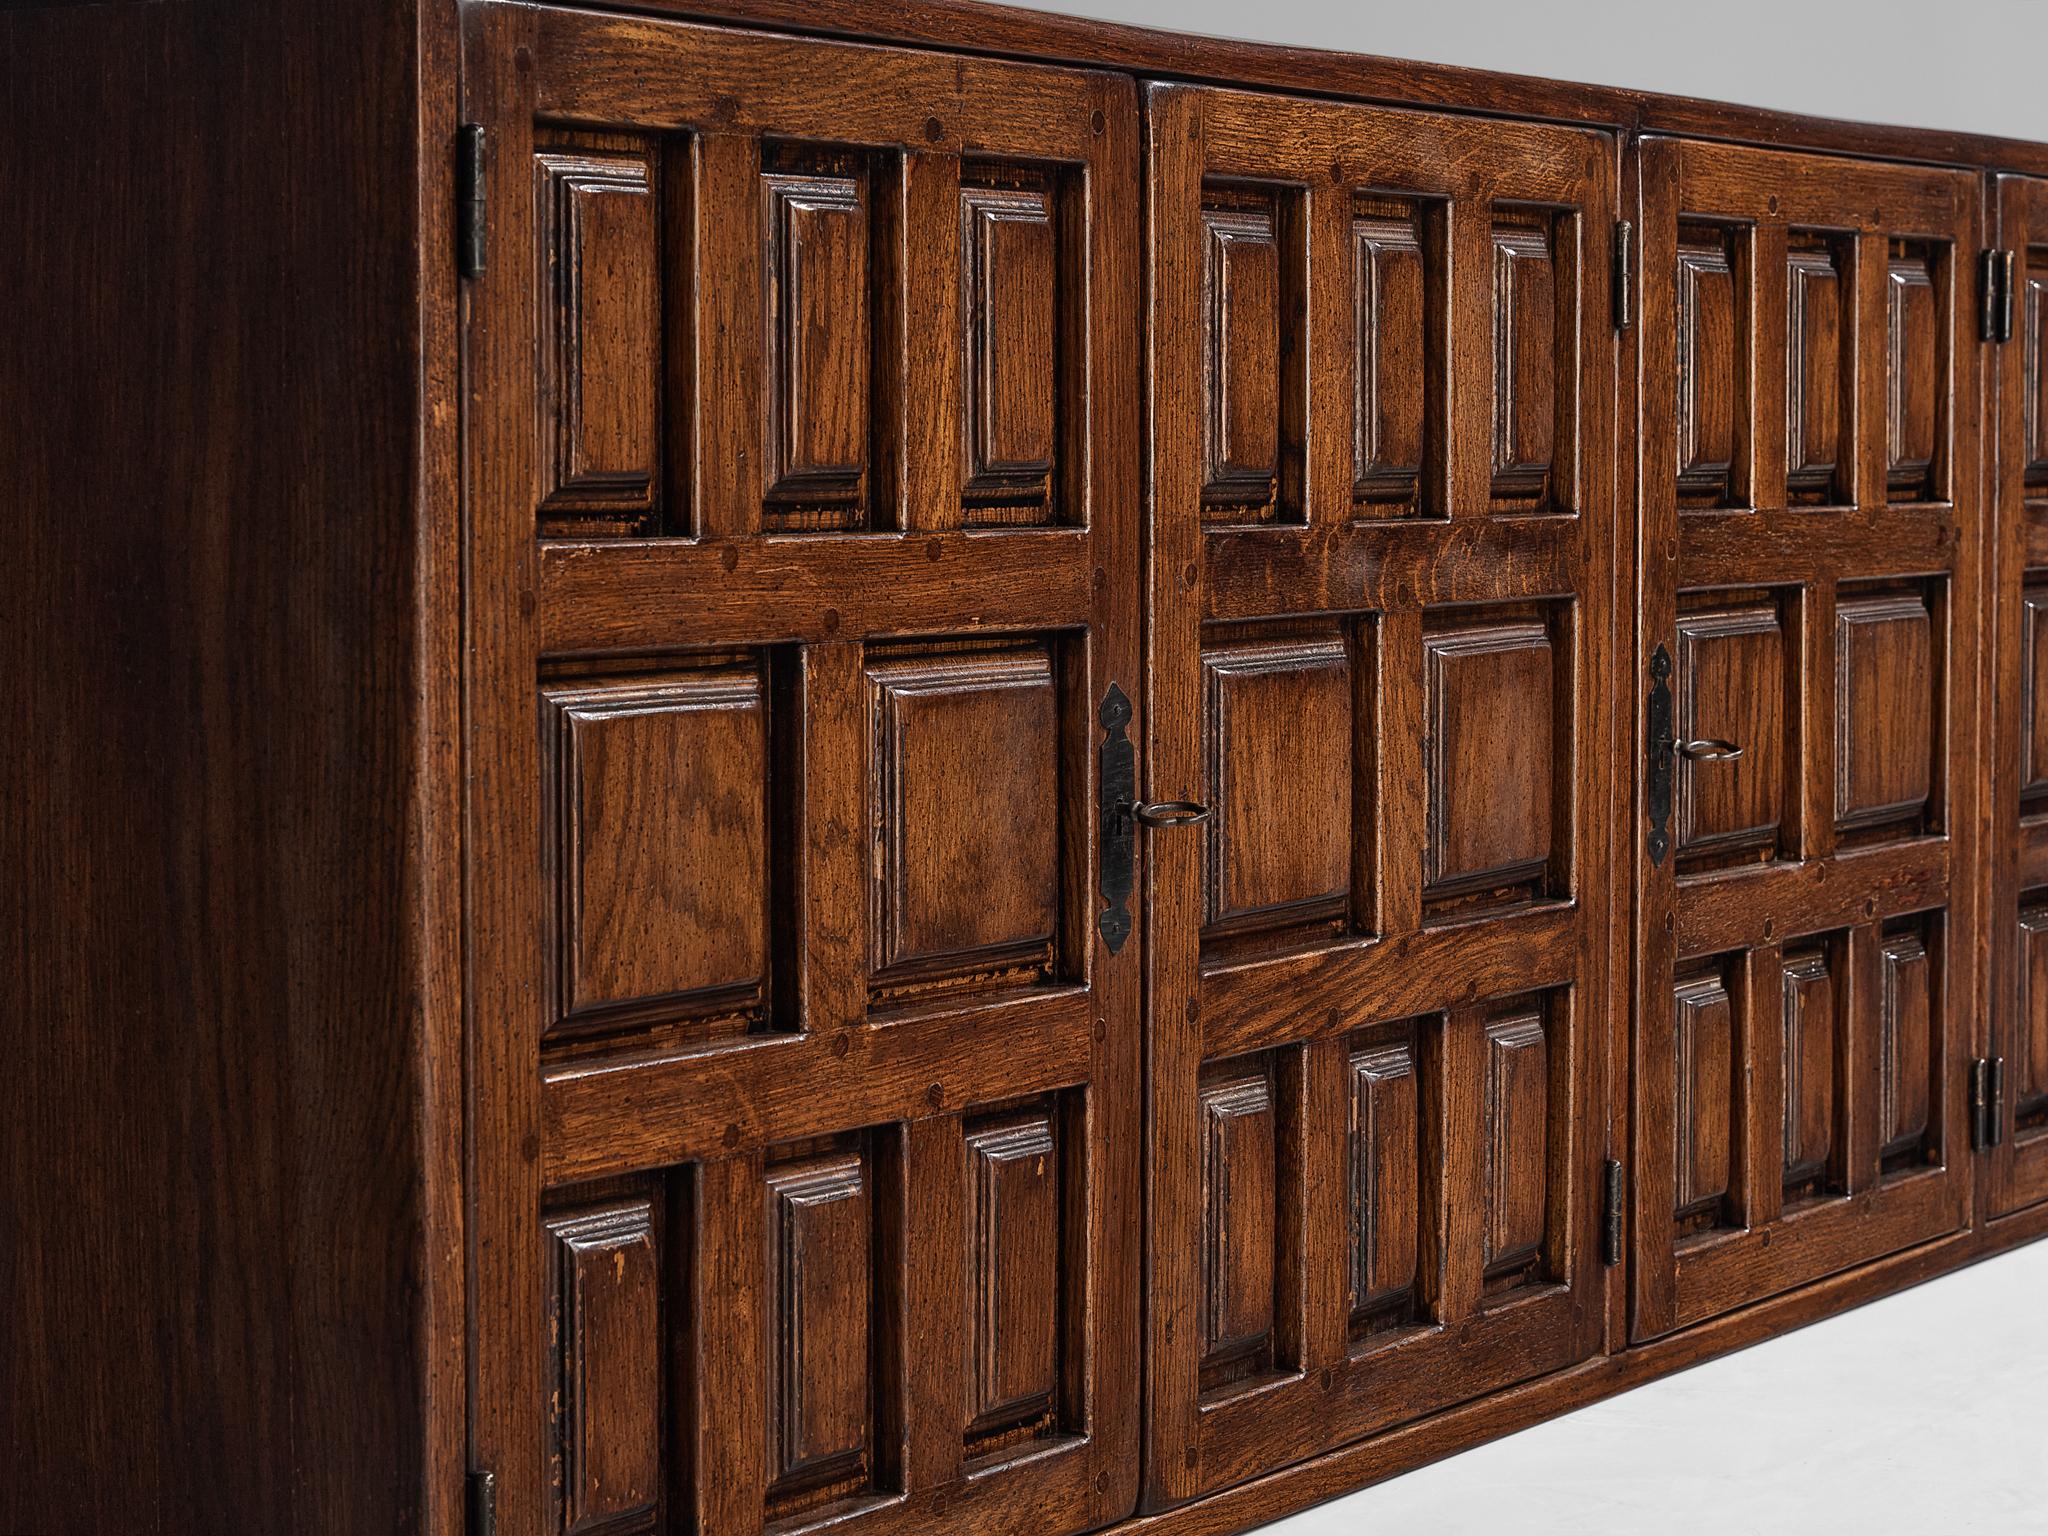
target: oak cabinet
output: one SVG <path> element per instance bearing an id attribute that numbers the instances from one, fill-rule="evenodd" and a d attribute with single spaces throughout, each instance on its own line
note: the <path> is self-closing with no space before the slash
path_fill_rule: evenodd
<path id="1" fill-rule="evenodd" d="M 1650 137 L 1638 147 L 1643 304 L 1639 322 L 1642 675 L 1670 693 L 1669 729 L 1645 745 L 1671 764 L 1670 834 L 1634 854 L 1640 904 L 1634 1036 L 1632 1339 L 1645 1339 L 1965 1225 L 1973 1176 L 1967 1092 L 1975 1003 L 1967 961 L 1979 942 L 1974 758 L 1984 545 L 1978 507 L 1976 419 L 1967 409 L 1981 193 L 1973 175 Z"/>
<path id="2" fill-rule="evenodd" d="M 473 1435 L 509 1528 L 682 1530 L 729 1536 L 829 1519 L 844 1531 L 945 1532 L 1028 1508 L 1045 1530 L 1083 1532 L 1129 1511 L 1136 1488 L 1140 947 L 1098 916 L 1096 737 L 1112 681 L 1138 677 L 1135 318 L 1137 96 L 1126 77 L 573 11 L 488 5 L 473 16 L 465 100 L 503 185 L 468 307 L 471 590 L 504 619 L 475 632 L 471 739 L 499 768 L 474 797 L 472 1011 L 491 1017 L 472 1156 L 505 1196 L 476 1211 L 475 1237 L 506 1257 L 478 1280 Z M 632 1264 L 563 1234 L 616 1230 L 630 1211 Z"/>
<path id="3" fill-rule="evenodd" d="M 38 7 L 0 22 L 22 166 L 21 334 L 0 375 L 16 413 L 18 602 L 0 616 L 34 761 L 10 764 L 6 841 L 24 1114 L 8 1120 L 0 1439 L 27 1449 L 0 1493 L 0 1529 L 319 1530 L 589 1536 L 1237 1530 L 2048 1230 L 2048 148 L 1784 117 L 1445 69 L 1206 43 L 957 4 L 711 0 L 682 9 L 379 1 L 361 18 L 264 17 L 229 40 L 194 7 Z M 103 219 L 52 145 L 122 171 L 125 259 L 163 252 L 163 293 L 93 263 Z M 221 45 L 245 62 L 233 100 L 167 101 L 157 59 L 200 77 Z M 334 185 L 301 205 L 311 143 Z"/>
<path id="4" fill-rule="evenodd" d="M 2048 728 L 2043 689 L 2048 686 L 2048 413 L 2048 191 L 2048 184 L 2033 176 L 1990 177 L 1985 212 L 2003 268 L 1997 329 L 2004 339 L 1986 369 L 1985 431 L 1996 433 L 1997 452 L 1987 480 L 1994 507 L 1995 577 L 1986 601 L 1990 712 L 1988 876 L 1990 1044 L 1980 1083 L 1989 1151 L 1982 1182 L 1987 1218 L 2002 1218 L 2048 1199 L 2048 944 L 2048 737 L 2034 734 Z"/>
<path id="5" fill-rule="evenodd" d="M 1159 830 L 1147 845 L 1150 1305 L 1155 1318 L 1196 1317 L 1194 1331 L 1155 1326 L 1148 1339 L 1147 1492 L 1158 1503 L 1188 1498 L 1586 1357 L 1597 1349 L 1597 1211 L 1606 1109 L 1597 1022 L 1607 1016 L 1603 827 L 1585 812 L 1604 792 L 1613 681 L 1612 401 L 1598 383 L 1610 367 L 1615 144 L 1604 134 L 1157 84 L 1146 93 L 1149 272 L 1148 794 L 1213 808 L 1199 835 Z"/>

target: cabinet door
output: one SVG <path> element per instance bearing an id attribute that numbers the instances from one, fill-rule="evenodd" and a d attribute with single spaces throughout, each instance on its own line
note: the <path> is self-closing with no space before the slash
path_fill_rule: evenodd
<path id="1" fill-rule="evenodd" d="M 1989 394 L 1998 423 L 1994 519 L 1996 554 L 1992 631 L 1992 751 L 1990 755 L 1992 908 L 1991 1075 L 1985 1086 L 1993 1147 L 1987 1160 L 1988 1214 L 1994 1218 L 2048 1198 L 2048 182 L 2019 177 L 1996 178 L 1997 245 L 2011 252 L 2011 337 L 1992 352 Z"/>
<path id="2" fill-rule="evenodd" d="M 1600 1075 L 1609 886 L 1602 815 L 1612 719 L 1610 251 L 1615 144 L 1600 134 L 1164 85 L 1149 88 L 1151 485 L 1149 795 L 1210 806 L 1206 824 L 1150 833 L 1147 869 L 1151 1129 L 1148 1496 L 1158 1504 L 1196 1495 L 1585 1357 L 1599 1341 L 1602 1282 L 1593 1228 L 1606 1106 Z"/>
<path id="3" fill-rule="evenodd" d="M 486 128 L 490 215 L 483 273 L 467 286 L 473 1459 L 496 1475 L 506 1533 L 680 1531 L 735 1536 L 823 1523 L 848 1533 L 952 1533 L 1031 1511 L 1034 1530 L 1078 1533 L 1128 1513 L 1137 1492 L 1138 949 L 1097 899 L 1097 717 L 1113 681 L 1137 672 L 1136 94 L 1120 78 L 564 10 L 488 4 L 467 11 L 467 113 Z"/>
<path id="4" fill-rule="evenodd" d="M 1640 149 L 1641 674 L 1646 695 L 1637 839 L 1640 904 L 1634 1063 L 1632 1336 L 1645 1339 L 1956 1228 L 1969 1213 L 1967 1078 L 1977 947 L 1975 724 L 1980 551 L 1974 409 L 1977 188 L 1969 175 L 1652 138 Z"/>

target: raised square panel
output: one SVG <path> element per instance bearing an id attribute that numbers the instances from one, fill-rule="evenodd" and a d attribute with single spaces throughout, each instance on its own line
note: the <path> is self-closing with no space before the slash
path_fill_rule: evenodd
<path id="1" fill-rule="evenodd" d="M 537 209 L 544 260 L 540 389 L 548 426 L 543 435 L 544 485 L 542 512 L 650 514 L 656 510 L 659 460 L 660 284 L 656 201 L 646 156 L 562 148 L 537 155 Z"/>
<path id="2" fill-rule="evenodd" d="M 2018 1119 L 2039 1118 L 2048 1107 L 2048 904 L 2023 907 L 2018 919 L 2018 984 L 2015 1002 L 2015 1024 L 2009 1048 L 2013 1098 Z"/>
<path id="3" fill-rule="evenodd" d="M 637 1199 L 554 1215 L 546 1220 L 553 1312 L 550 1331 L 559 1372 L 553 1478 L 563 1532 L 652 1532 L 661 1485 L 663 1343 L 660 1328 L 660 1266 L 650 1201 Z"/>
<path id="4" fill-rule="evenodd" d="M 1549 222 L 1533 223 L 1497 221 L 1493 233 L 1494 370 L 1492 495 L 1502 498 L 1541 498 L 1550 485 L 1558 421 L 1558 277 Z"/>
<path id="5" fill-rule="evenodd" d="M 1353 220 L 1355 349 L 1354 452 L 1354 497 L 1359 502 L 1413 507 L 1418 500 L 1428 410 L 1433 397 L 1429 382 L 1427 278 L 1422 234 L 1415 210 L 1392 203 L 1383 208 L 1361 208 Z"/>
<path id="6" fill-rule="evenodd" d="M 1743 340 L 1738 320 L 1737 272 L 1729 232 L 1715 227 L 1687 227 L 1680 230 L 1676 261 L 1677 358 L 1676 427 L 1678 487 L 1684 497 L 1719 505 L 1732 499 L 1739 430 L 1746 405 Z"/>
<path id="7" fill-rule="evenodd" d="M 1540 878 L 1551 853 L 1556 709 L 1553 647 L 1547 627 L 1538 621 L 1507 621 L 1441 631 L 1425 635 L 1427 690 L 1426 744 L 1427 820 L 1424 871 L 1426 893 L 1441 895 L 1503 887 Z"/>
<path id="8" fill-rule="evenodd" d="M 1835 991 L 1826 951 L 1812 951 L 1785 957 L 1782 973 L 1782 1009 L 1784 1074 L 1783 1179 L 1787 1188 L 1824 1176 L 1834 1152 L 1837 1033 Z"/>
<path id="9" fill-rule="evenodd" d="M 1915 814 L 1926 805 L 1932 786 L 1934 677 L 1931 617 L 1923 598 L 1910 592 L 1843 599 L 1838 605 L 1836 652 L 1837 765 L 1836 818 L 1843 827 L 1882 824 Z"/>
<path id="10" fill-rule="evenodd" d="M 1676 1066 L 1674 1125 L 1676 1131 L 1674 1205 L 1680 1219 L 1715 1212 L 1730 1189 L 1734 1117 L 1732 1092 L 1734 1051 L 1733 1008 L 1724 980 L 1718 973 L 1679 982 L 1674 989 L 1674 1055 Z"/>
<path id="11" fill-rule="evenodd" d="M 1356 1315 L 1399 1306 L 1411 1300 L 1419 1271 L 1421 1100 L 1415 1044 L 1411 1037 L 1364 1046 L 1350 1054 L 1351 1110 L 1352 1311 Z"/>
<path id="12" fill-rule="evenodd" d="M 1842 340 L 1842 284 L 1833 247 L 1821 240 L 1810 239 L 1796 242 L 1788 252 L 1787 323 L 1787 404 L 1786 481 L 1788 492 L 1811 499 L 1827 499 L 1834 493 L 1840 452 L 1843 353 Z"/>
<path id="13" fill-rule="evenodd" d="M 767 250 L 767 497 L 769 526 L 782 529 L 858 527 L 864 522 L 870 438 L 870 236 L 865 177 L 772 170 L 761 177 Z"/>
<path id="14" fill-rule="evenodd" d="M 1204 248 L 1204 506 L 1228 510 L 1226 516 L 1272 517 L 1275 508 L 1280 471 L 1282 274 L 1274 208 L 1264 207 L 1207 207 L 1202 213 Z"/>
<path id="15" fill-rule="evenodd" d="M 1062 1253 L 1060 1166 L 1053 1121 L 1049 1111 L 1035 1110 L 968 1127 L 965 1138 L 970 1180 L 972 1377 L 967 1408 L 970 1434 L 1031 1420 L 1051 1411 L 1058 1380 L 1060 1277 Z"/>
<path id="16" fill-rule="evenodd" d="M 1263 1063 L 1232 1063 L 1208 1073 L 1200 1091 L 1203 1220 L 1202 1279 L 1199 1303 L 1203 1365 L 1208 1366 L 1255 1354 L 1271 1344 L 1275 1316 L 1277 1159 L 1276 1104 L 1270 1073 Z"/>
<path id="17" fill-rule="evenodd" d="M 1887 935 L 1879 946 L 1882 978 L 1879 1002 L 1879 1122 L 1882 1155 L 1888 1159 L 1909 1154 L 1919 1147 L 1928 1129 L 1932 1096 L 1932 968 L 1924 941 L 1917 932 Z"/>
<path id="18" fill-rule="evenodd" d="M 1938 309 L 1931 254 L 1926 248 L 1894 242 L 1888 265 L 1887 431 L 1889 488 L 1893 499 L 1920 499 L 1930 495 L 1943 379 L 1938 353 Z"/>
<path id="19" fill-rule="evenodd" d="M 1680 745 L 1695 744 L 1693 752 L 1680 751 L 1675 764 L 1677 847 L 1681 853 L 1771 845 L 1776 839 L 1782 813 L 1786 700 L 1784 642 L 1777 608 L 1769 604 L 1686 612 L 1678 617 L 1677 728 Z M 1725 755 L 1732 746 L 1740 756 Z"/>
<path id="20" fill-rule="evenodd" d="M 875 958 L 880 970 L 937 964 L 1036 980 L 1045 974 L 1058 914 L 1059 814 L 1057 686 L 1048 649 L 1035 645 L 1000 650 L 923 653 L 868 661 L 876 760 L 873 798 L 876 839 Z"/>
<path id="21" fill-rule="evenodd" d="M 1208 828 L 1208 920 L 1210 924 L 1278 922 L 1342 913 L 1349 896 L 1353 841 L 1353 681 L 1349 656 L 1343 639 L 1334 637 L 1249 641 L 1210 649 L 1204 656 L 1210 802 L 1218 809 Z"/>
<path id="22" fill-rule="evenodd" d="M 1483 1124 L 1486 1155 L 1485 1272 L 1490 1278 L 1522 1270 L 1539 1259 L 1547 1230 L 1550 1099 L 1550 1051 L 1543 1013 L 1533 1007 L 1494 1017 L 1485 1024 L 1486 1070 Z"/>
<path id="23" fill-rule="evenodd" d="M 758 667 L 738 665 L 651 680 L 546 690 L 554 747 L 556 863 L 561 883 L 560 1011 L 565 1015 L 637 1016 L 653 1009 L 724 1010 L 756 1023 L 765 1005 L 768 945 L 767 815 L 768 735 L 763 680 Z"/>
<path id="24" fill-rule="evenodd" d="M 961 191 L 962 315 L 963 328 L 964 494 L 971 505 L 1001 505 L 1042 517 L 1051 503 L 1055 444 L 1056 261 L 1057 248 L 1053 191 L 1045 185 L 970 186 Z"/>
<path id="25" fill-rule="evenodd" d="M 808 1157 L 768 1167 L 765 1186 L 770 1295 L 767 1394 L 771 1498 L 831 1483 L 869 1471 L 871 1378 L 870 1321 L 873 1216 L 869 1173 L 862 1155 L 850 1152 Z"/>
<path id="26" fill-rule="evenodd" d="M 2021 797 L 2030 799 L 2048 789 L 2048 709 L 2043 706 L 2048 703 L 2048 663 L 2048 586 L 2028 586 L 2022 594 L 2020 649 L 2021 680 L 2020 787 Z"/>

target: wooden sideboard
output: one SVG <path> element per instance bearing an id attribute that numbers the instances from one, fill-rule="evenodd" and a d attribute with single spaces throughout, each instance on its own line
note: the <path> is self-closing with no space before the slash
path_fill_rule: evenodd
<path id="1" fill-rule="evenodd" d="M 140 0 L 0 11 L 0 124 L 16 238 L 1 243 L 11 599 L 0 610 L 14 737 L 2 782 L 12 1066 L 0 1129 L 0 1531 L 899 1536 L 1233 1532 L 2048 1233 L 2048 376 L 2048 146 L 1851 124 L 1432 66 L 1183 37 L 949 0 L 644 0 L 633 12 L 451 0 Z"/>

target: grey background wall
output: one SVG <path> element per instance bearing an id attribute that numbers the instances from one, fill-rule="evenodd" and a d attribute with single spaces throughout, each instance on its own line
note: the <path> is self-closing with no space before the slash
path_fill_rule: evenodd
<path id="1" fill-rule="evenodd" d="M 1186 31 L 1378 54 L 1713 98 L 1824 116 L 2048 139 L 2048 0 L 1625 0 L 1109 0 L 1021 0 L 1042 9 Z"/>

